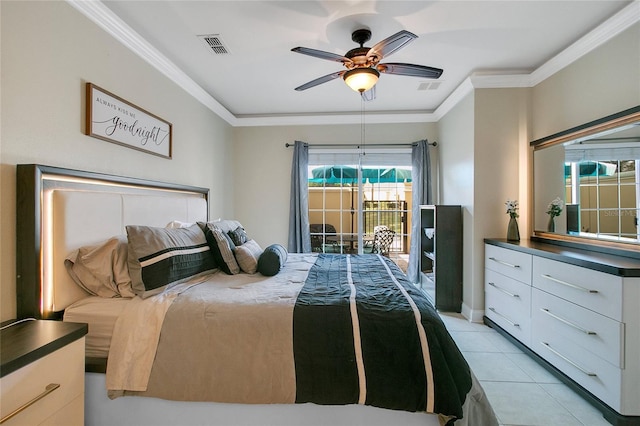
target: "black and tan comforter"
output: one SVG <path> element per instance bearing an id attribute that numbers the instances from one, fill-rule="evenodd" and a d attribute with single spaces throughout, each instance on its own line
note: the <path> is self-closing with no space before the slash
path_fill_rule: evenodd
<path id="1" fill-rule="evenodd" d="M 137 301 L 118 321 L 114 333 L 107 371 L 107 386 L 112 397 L 135 394 L 178 400 L 254 403 L 364 404 L 385 408 L 441 414 L 444 419 L 465 417 L 465 423 L 475 416 L 471 424 L 498 424 L 483 393 L 435 310 L 423 295 L 390 260 L 378 255 L 290 255 L 286 265 L 278 275 L 269 278 L 245 274 L 241 279 L 219 273 L 201 283 L 187 283 L 161 296 Z M 158 351 L 150 354 L 147 348 L 156 346 Z"/>

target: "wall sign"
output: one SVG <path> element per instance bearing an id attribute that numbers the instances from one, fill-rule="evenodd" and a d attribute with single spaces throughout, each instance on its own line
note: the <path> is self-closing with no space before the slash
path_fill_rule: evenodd
<path id="1" fill-rule="evenodd" d="M 86 89 L 87 97 L 86 134 L 93 137 L 170 159 L 172 155 L 172 124 L 101 88 L 91 83 L 86 83 Z"/>

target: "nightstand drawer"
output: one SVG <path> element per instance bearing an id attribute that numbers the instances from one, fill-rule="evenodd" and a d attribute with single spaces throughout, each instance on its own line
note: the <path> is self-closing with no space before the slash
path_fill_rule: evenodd
<path id="1" fill-rule="evenodd" d="M 85 338 L 83 337 L 3 377 L 0 381 L 1 400 L 0 407 L 0 418 L 4 418 L 14 411 L 26 405 L 33 399 L 45 393 L 48 386 L 54 388 L 47 394 L 4 423 L 3 426 L 52 424 L 79 425 L 84 424 L 84 404 L 77 403 L 78 396 L 83 402 L 84 386 L 84 354 Z"/>
<path id="2" fill-rule="evenodd" d="M 518 281 L 487 269 L 485 272 L 485 315 L 523 343 L 530 344 L 530 317 L 531 295 L 531 287 Z"/>
<path id="3" fill-rule="evenodd" d="M 532 317 L 532 327 L 551 330 L 557 335 L 569 341 L 598 356 L 617 367 L 624 368 L 624 327 L 621 323 L 537 289 L 533 288 Z"/>
<path id="4" fill-rule="evenodd" d="M 485 245 L 485 266 L 486 268 L 527 284 L 531 284 L 532 256 L 528 254 L 491 245 Z"/>
<path id="5" fill-rule="evenodd" d="M 533 258 L 533 286 L 571 302 L 618 321 L 622 321 L 622 278 L 590 269 L 538 257 Z"/>

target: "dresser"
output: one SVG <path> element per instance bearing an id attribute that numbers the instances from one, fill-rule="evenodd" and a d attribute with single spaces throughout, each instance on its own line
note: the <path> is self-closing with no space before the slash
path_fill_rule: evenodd
<path id="1" fill-rule="evenodd" d="M 603 412 L 608 421 L 616 425 L 640 425 L 640 259 L 597 252 L 534 240 L 515 242 L 488 238 L 485 242 L 485 322 L 518 342 L 535 359 L 567 383 Z"/>
<path id="2" fill-rule="evenodd" d="M 38 320 L 22 322 L 3 328 L 0 332 L 0 420 L 3 426 L 30 425 L 63 425 L 67 426 L 84 424 L 84 373 L 86 324 L 68 323 L 57 321 Z"/>

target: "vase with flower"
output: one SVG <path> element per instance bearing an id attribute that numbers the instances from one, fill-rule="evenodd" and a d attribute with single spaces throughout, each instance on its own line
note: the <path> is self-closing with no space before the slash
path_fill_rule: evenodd
<path id="1" fill-rule="evenodd" d="M 559 216 L 562 212 L 564 204 L 562 200 L 557 196 L 548 206 L 546 213 L 549 214 L 549 220 L 547 228 L 547 232 L 555 232 L 555 217 Z"/>
<path id="2" fill-rule="evenodd" d="M 520 238 L 518 224 L 516 219 L 519 216 L 517 212 L 518 208 L 518 200 L 507 200 L 506 204 L 506 213 L 509 214 L 510 218 L 507 231 L 507 240 L 512 241 L 520 241 Z"/>

